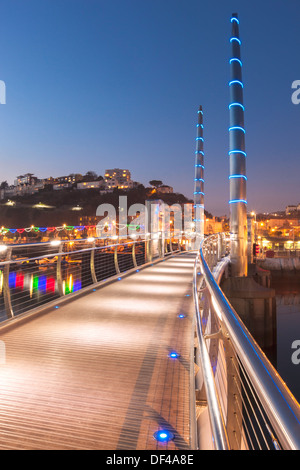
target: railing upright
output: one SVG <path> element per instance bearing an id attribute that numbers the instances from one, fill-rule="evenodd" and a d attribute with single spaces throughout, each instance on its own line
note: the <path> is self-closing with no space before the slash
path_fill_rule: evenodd
<path id="1" fill-rule="evenodd" d="M 93 240 L 92 245 L 90 259 L 90 266 L 92 282 L 95 283 L 97 283 L 97 279 L 95 269 L 95 252 L 96 242 L 94 241 Z"/>
<path id="2" fill-rule="evenodd" d="M 4 303 L 7 316 L 11 318 L 15 316 L 14 315 L 12 307 L 10 291 L 9 282 L 10 265 L 9 261 L 11 260 L 12 250 L 10 246 L 7 250 L 7 254 L 6 258 L 7 264 L 5 264 L 3 272 L 3 289 Z"/>
<path id="3" fill-rule="evenodd" d="M 59 296 L 63 296 L 64 295 L 63 288 L 62 269 L 62 262 L 63 250 L 64 244 L 62 243 L 59 244 L 58 252 L 56 268 L 56 273 L 57 285 Z"/>
<path id="4" fill-rule="evenodd" d="M 118 245 L 115 245 L 114 250 L 114 261 L 115 269 L 117 274 L 120 274 L 120 270 L 118 260 Z"/>

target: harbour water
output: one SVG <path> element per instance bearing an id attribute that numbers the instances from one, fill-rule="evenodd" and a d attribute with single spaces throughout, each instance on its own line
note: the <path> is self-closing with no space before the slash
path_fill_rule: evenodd
<path id="1" fill-rule="evenodd" d="M 274 272 L 273 270 L 271 280 L 271 286 L 276 290 L 277 318 L 277 370 L 298 401 L 300 402 L 300 364 L 294 364 L 292 360 L 292 355 L 295 350 L 292 347 L 292 343 L 296 340 L 300 340 L 300 273 L 293 271 L 289 272 L 285 271 Z"/>

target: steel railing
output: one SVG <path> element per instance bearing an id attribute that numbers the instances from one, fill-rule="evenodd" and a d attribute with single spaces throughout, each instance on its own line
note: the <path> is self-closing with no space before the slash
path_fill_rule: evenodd
<path id="1" fill-rule="evenodd" d="M 276 449 L 291 450 L 300 449 L 300 406 L 286 385 L 249 332 L 219 286 L 222 275 L 229 265 L 228 248 L 228 238 L 223 234 L 217 234 L 203 240 L 195 262 L 194 277 L 194 294 L 197 328 L 196 363 L 200 368 L 196 378 L 196 403 L 208 408 L 211 431 L 211 440 L 215 449 L 251 449 L 255 450 Z M 201 446 L 201 430 L 198 437 L 199 446 Z"/>
<path id="2" fill-rule="evenodd" d="M 0 245 L 0 322 L 43 307 L 53 302 L 57 303 L 66 297 L 70 298 L 75 295 L 114 278 L 119 279 L 126 273 L 133 272 L 143 266 L 185 249 L 185 245 L 178 241 L 174 242 L 163 237 L 159 234 L 149 234 L 144 238 L 131 239 L 120 242 L 114 239 L 93 238 L 68 240 L 55 240 L 51 242 L 7 245 Z"/>

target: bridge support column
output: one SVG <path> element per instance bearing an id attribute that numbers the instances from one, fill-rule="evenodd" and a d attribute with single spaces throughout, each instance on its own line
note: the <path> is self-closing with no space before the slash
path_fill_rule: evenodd
<path id="1" fill-rule="evenodd" d="M 246 164 L 245 141 L 244 116 L 243 94 L 242 67 L 240 48 L 241 42 L 239 36 L 239 22 L 237 14 L 233 14 L 231 19 L 232 27 L 232 35 L 230 39 L 232 50 L 232 57 L 230 60 L 230 65 L 231 79 L 229 83 L 230 93 L 230 98 L 229 113 L 230 117 L 229 138 L 229 148 L 230 170 L 229 180 L 230 190 L 230 215 L 231 259 L 233 276 L 247 276 L 247 236 L 246 183 Z"/>
<path id="2" fill-rule="evenodd" d="M 275 350 L 276 342 L 276 307 L 275 290 L 263 286 L 259 284 L 251 277 L 245 278 L 229 278 L 224 280 L 221 285 L 222 290 L 240 316 L 243 322 L 246 326 L 259 345 L 268 356 L 272 362 L 276 362 L 276 354 Z"/>
<path id="3" fill-rule="evenodd" d="M 195 239 L 193 243 L 194 250 L 198 250 L 200 248 L 200 244 L 204 237 L 204 153 L 203 148 L 204 144 L 203 133 L 203 113 L 202 106 L 200 106 L 198 111 L 197 130 L 196 142 L 195 161 L 194 195 L 194 212 L 195 234 Z"/>
<path id="4" fill-rule="evenodd" d="M 274 321 L 276 310 L 274 315 L 274 290 L 267 289 L 255 282 L 253 275 L 249 275 L 250 264 L 248 262 L 248 250 L 247 246 L 248 236 L 247 206 L 246 193 L 246 163 L 244 117 L 241 47 L 241 41 L 239 35 L 239 21 L 237 13 L 231 16 L 232 34 L 230 39 L 232 55 L 230 61 L 230 96 L 229 115 L 230 119 L 229 136 L 229 148 L 230 170 L 229 180 L 230 190 L 230 244 L 231 278 L 227 279 L 222 287 L 226 295 L 241 317 L 253 336 L 263 349 L 270 348 L 274 343 L 275 334 Z"/>

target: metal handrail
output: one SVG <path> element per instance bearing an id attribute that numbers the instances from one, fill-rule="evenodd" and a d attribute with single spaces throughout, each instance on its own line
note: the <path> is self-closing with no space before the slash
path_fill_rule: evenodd
<path id="1" fill-rule="evenodd" d="M 49 253 L 45 256 L 46 255 L 35 256 L 30 258 L 26 258 L 19 260 L 0 261 L 0 266 L 8 264 L 21 264 L 25 262 L 37 260 L 41 260 L 47 257 L 48 259 L 54 257 L 60 257 L 68 255 L 70 253 L 66 252 L 59 251 L 54 253 Z M 137 244 L 146 240 L 142 240 L 140 241 L 134 241 L 123 243 L 119 243 L 102 246 L 97 247 L 93 246 L 72 251 L 71 253 L 72 255 L 80 253 L 89 252 L 122 246 Z M 10 247 L 14 248 L 14 245 L 9 245 Z M 22 244 L 17 246 L 22 247 Z M 62 244 L 65 242 L 62 240 Z M 64 241 L 67 243 L 70 241 Z"/>
<path id="2" fill-rule="evenodd" d="M 199 359 L 201 363 L 204 380 L 204 384 L 207 398 L 210 417 L 210 422 L 215 446 L 216 450 L 228 450 L 229 448 L 228 439 L 224 420 L 221 409 L 220 403 L 218 397 L 214 376 L 209 356 L 205 341 L 200 313 L 197 282 L 197 267 L 199 258 L 199 254 L 198 254 L 195 261 L 193 277 L 193 291 L 196 315 L 196 324 L 199 349 Z"/>
<path id="3" fill-rule="evenodd" d="M 136 236 L 133 238 L 129 235 L 126 237 L 117 235 L 113 236 L 99 237 L 95 236 L 84 238 L 53 238 L 52 240 L 44 241 L 20 243 L 2 243 L 0 240 L 0 246 L 5 246 L 15 248 L 27 248 L 31 247 L 44 246 L 50 245 L 54 242 L 67 243 L 73 242 L 75 243 L 88 242 L 92 239 L 96 241 L 119 240 L 118 244 L 131 243 L 138 241 L 146 241 L 155 240 L 159 239 L 160 235 L 166 232 L 161 231 L 159 232 L 152 232 L 137 234 L 133 234 Z M 192 238 L 191 236 L 189 237 L 183 234 L 181 238 Z M 121 243 L 120 240 L 126 240 L 124 239 L 128 240 Z M 171 237 L 165 237 L 165 239 L 169 239 Z"/>
<path id="4" fill-rule="evenodd" d="M 92 242 L 88 237 L 87 239 L 53 240 L 59 242 L 59 246 L 60 245 L 71 243 L 84 243 L 86 242 L 94 245 L 87 248 L 83 248 L 76 250 L 71 251 L 72 255 L 79 253 L 95 251 L 122 246 L 138 244 L 142 242 L 149 242 L 155 240 L 151 238 L 152 233 L 148 235 L 150 236 L 145 238 L 140 237 L 137 239 L 132 239 L 132 240 L 120 243 L 120 242 L 111 243 L 108 245 L 95 246 L 94 242 L 101 240 L 110 240 L 110 238 L 98 237 L 93 237 Z M 37 256 L 25 258 L 18 260 L 0 261 L 0 267 L 9 264 L 21 264 L 28 261 L 41 260 L 45 258 L 52 258 L 62 256 L 66 256 L 67 252 L 58 251 L 53 253 L 47 253 L 46 256 L 44 255 Z M 23 244 L 10 244 L 0 245 L 11 249 L 22 248 L 42 247 L 51 246 L 55 247 L 55 245 L 52 245 L 52 241 L 35 243 Z"/>
<path id="5" fill-rule="evenodd" d="M 272 426 L 279 440 L 281 447 L 285 450 L 296 450 L 300 449 L 300 405 L 290 391 L 284 382 L 251 335 L 222 291 L 216 281 L 205 259 L 204 252 L 205 245 L 211 237 L 202 241 L 200 248 L 199 259 L 203 276 L 213 302 L 213 306 L 217 313 L 232 345 L 242 364 Z M 213 419 L 213 414 L 210 409 L 211 416 Z"/>

